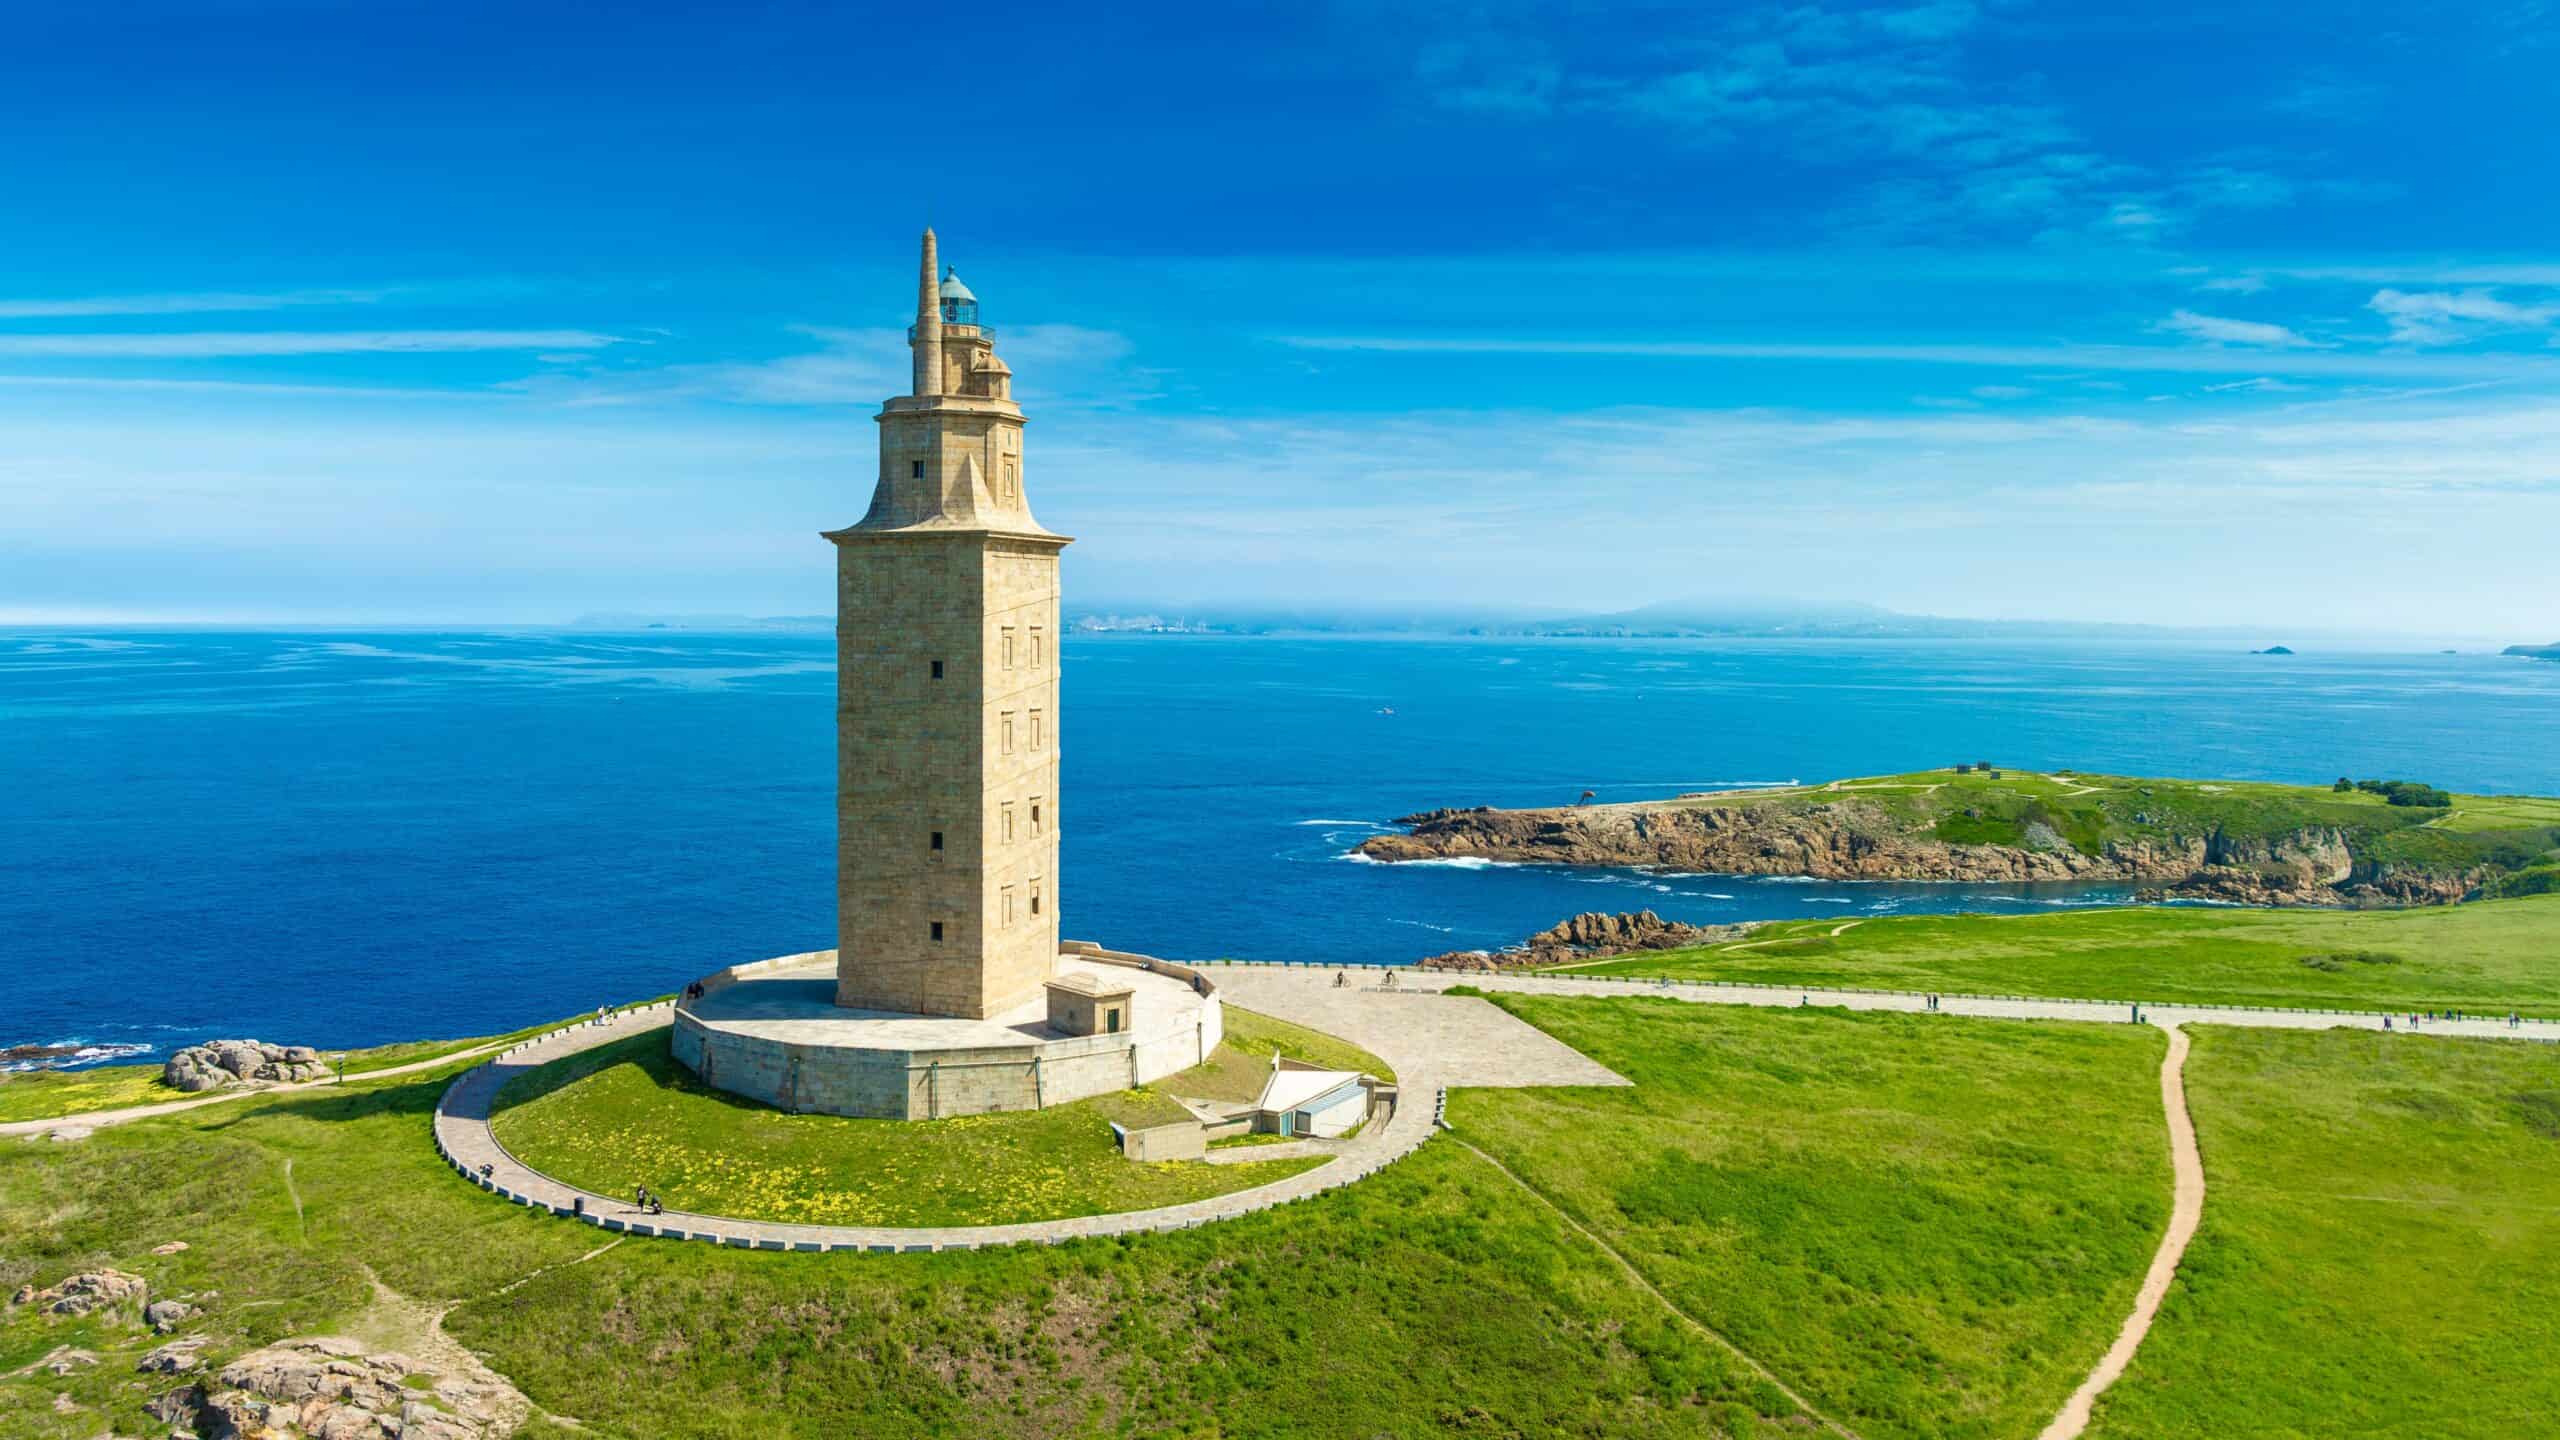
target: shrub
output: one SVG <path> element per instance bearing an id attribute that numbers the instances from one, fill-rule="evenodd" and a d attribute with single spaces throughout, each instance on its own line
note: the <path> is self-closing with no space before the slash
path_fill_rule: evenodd
<path id="1" fill-rule="evenodd" d="M 2403 780 L 2367 780 L 2354 782 L 2353 789 L 2381 796 L 2389 805 L 2434 808 L 2447 808 L 2453 804 L 2453 796 L 2431 785 Z"/>

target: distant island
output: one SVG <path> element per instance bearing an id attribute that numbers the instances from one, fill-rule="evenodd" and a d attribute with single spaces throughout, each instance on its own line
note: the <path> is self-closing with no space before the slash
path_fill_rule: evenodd
<path id="1" fill-rule="evenodd" d="M 2560 643 L 2545 645 L 2511 645 L 2501 653 L 2508 656 L 2518 656 L 2548 661 L 2560 661 Z"/>
<path id="2" fill-rule="evenodd" d="M 2328 788 L 2021 771 L 1972 762 L 1938 771 L 1769 789 L 1693 793 L 1662 800 L 1518 810 L 1442 809 L 1402 818 L 1407 832 L 1372 837 L 1359 852 L 1381 863 L 1471 856 L 1515 862 L 1836 879 L 1971 882 L 2133 881 L 2147 898 L 2214 900 L 2260 905 L 2386 908 L 2560 890 L 2560 799 L 2454 795 L 2417 782 L 2341 779 Z"/>
<path id="3" fill-rule="evenodd" d="M 2296 653 L 2289 647 L 2280 644 L 2252 651 L 2251 654 L 2274 656 L 2290 656 Z"/>

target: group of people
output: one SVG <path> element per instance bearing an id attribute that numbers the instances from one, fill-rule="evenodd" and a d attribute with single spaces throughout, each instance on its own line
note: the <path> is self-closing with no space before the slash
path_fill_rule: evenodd
<path id="1" fill-rule="evenodd" d="M 2430 1022 L 2438 1020 L 2453 1021 L 2482 1018 L 2468 1015 L 2461 1011 L 2449 1009 L 2441 1013 L 2431 1010 L 2423 1012 L 2408 1012 L 2405 1017 L 2407 1028 L 2414 1030 L 2418 1028 L 2422 1019 Z M 2505 1019 L 2506 1026 L 2511 1029 L 2520 1028 L 2521 1022 L 2520 1012 L 2511 1011 Z M 2383 1018 L 2383 1029 L 2388 1030 L 2394 1029 L 2392 1016 L 2386 1014 Z"/>
<path id="2" fill-rule="evenodd" d="M 660 1215 L 665 1212 L 661 1197 L 654 1194 L 643 1185 L 635 1187 L 635 1205 L 641 1213 L 652 1215 Z"/>

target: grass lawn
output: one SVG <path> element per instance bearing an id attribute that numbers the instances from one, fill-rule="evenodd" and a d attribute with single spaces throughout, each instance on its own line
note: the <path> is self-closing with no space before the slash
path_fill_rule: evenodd
<path id="1" fill-rule="evenodd" d="M 2188 1066 L 2188 1092 L 2209 1180 L 2203 1223 L 2155 1326 L 2125 1377 L 2101 1400 L 2091 1435 L 2119 1440 L 2224 1437 L 2426 1436 L 2433 1440 L 2495 1440 L 2549 1432 L 2560 1409 L 2560 1270 L 2560 1048 L 2526 1043 L 2197 1027 Z"/>
<path id="2" fill-rule="evenodd" d="M 1633 1080 L 1633 1088 L 1453 1091 L 1450 1108 L 1456 1136 L 1483 1148 L 1622 1252 L 1672 1299 L 1865 1439 L 2032 1435 L 2112 1340 L 2167 1220 L 2171 1180 L 2156 1078 L 2166 1039 L 2150 1027 L 2046 1024 L 1844 1012 L 1707 1007 L 1644 997 L 1569 999 L 1498 994 L 1492 1000 Z"/>
<path id="3" fill-rule="evenodd" d="M 51 1118 L 194 1098 L 161 1082 L 164 1065 L 155 1063 L 54 1071 L 0 1072 L 0 1123 Z M 349 1078 L 491 1045 L 511 1044 L 561 1027 L 571 1021 L 560 1019 L 499 1036 L 397 1043 L 342 1052 L 324 1051 L 324 1058 L 334 1061 L 343 1053 Z M 622 1010 L 658 1003 L 652 999 L 614 1008 Z"/>
<path id="4" fill-rule="evenodd" d="M 2256 910 L 2178 907 L 2064 912 L 2049 915 L 1908 917 L 1867 920 L 1833 938 L 1838 921 L 1789 922 L 1755 932 L 1753 944 L 1664 952 L 1576 968 L 1573 973 L 1732 980 L 1781 985 L 1822 985 L 2130 1000 L 2392 1010 L 2448 1009 L 2560 1015 L 2560 894 L 2398 911 Z"/>
<path id="5" fill-rule="evenodd" d="M 1250 1102 L 1258 1099 L 1270 1075 L 1273 1052 L 1325 1068 L 1366 1073 L 1391 1082 L 1395 1073 L 1382 1059 L 1339 1038 L 1229 1005 L 1224 1006 L 1224 1039 L 1206 1063 L 1158 1083 L 1158 1088 L 1187 1098 L 1216 1101 Z"/>
<path id="6" fill-rule="evenodd" d="M 846 1434 L 1360 1440 L 1383 1435 L 1722 1437 L 1799 1435 L 1786 1402 L 1682 1325 L 1601 1255 L 1465 1149 L 1436 1143 L 1361 1184 L 1267 1214 L 1178 1234 L 992 1252 L 910 1256 L 772 1255 L 635 1239 L 596 1253 L 597 1232 L 497 1202 L 451 1174 L 432 1151 L 428 1116 L 452 1070 L 229 1104 L 105 1130 L 80 1143 L 0 1142 L 0 1292 L 105 1263 L 148 1276 L 157 1295 L 218 1290 L 201 1323 L 210 1363 L 283 1336 L 347 1333 L 421 1352 L 376 1305 L 373 1279 L 422 1306 L 455 1306 L 444 1325 L 525 1388 L 544 1411 L 521 1435 L 629 1440 L 830 1440 Z M 132 1362 L 160 1339 L 132 1323 L 0 1311 L 0 1434 L 16 1440 L 93 1440 L 102 1433 L 163 1434 L 139 1408 L 177 1378 L 139 1380 Z M 8 1374 L 65 1343 L 98 1351 L 102 1363 L 65 1377 Z M 193 1247 L 170 1257 L 149 1252 L 168 1239 Z"/>
<path id="7" fill-rule="evenodd" d="M 1185 1118 L 1169 1095 L 1250 1099 L 1258 1094 L 1274 1046 L 1298 1058 L 1383 1073 L 1384 1063 L 1341 1041 L 1228 1006 L 1226 1040 L 1204 1065 L 1144 1089 L 1039 1111 L 913 1122 L 786 1114 L 705 1086 L 668 1056 L 666 1032 L 654 1031 L 565 1059 L 512 1083 L 500 1096 L 492 1125 L 501 1143 L 527 1165 L 592 1191 L 626 1195 L 643 1183 L 676 1210 L 787 1222 L 876 1225 L 996 1224 L 1143 1209 L 1207 1198 L 1283 1179 L 1320 1162 L 1306 1157 L 1217 1166 L 1195 1161 L 1133 1163 L 1120 1155 L 1110 1129 Z"/>

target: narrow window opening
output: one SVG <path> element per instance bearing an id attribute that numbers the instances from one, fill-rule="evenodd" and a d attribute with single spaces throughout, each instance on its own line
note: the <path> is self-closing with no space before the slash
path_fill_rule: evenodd
<path id="1" fill-rule="evenodd" d="M 1031 831 L 1035 836 L 1042 833 L 1042 814 L 1043 808 L 1041 802 L 1035 798 L 1030 804 L 1030 819 Z"/>
<path id="2" fill-rule="evenodd" d="M 1032 749 L 1036 751 L 1044 747 L 1044 729 L 1042 711 L 1032 710 L 1029 717 L 1030 723 L 1030 744 Z"/>
<path id="3" fill-rule="evenodd" d="M 945 847 L 945 839 L 944 832 L 935 831 L 930 833 L 930 849 L 935 852 L 942 852 Z"/>
<path id="4" fill-rule="evenodd" d="M 932 921 L 930 925 L 930 938 L 935 942 L 941 942 L 944 938 L 944 923 L 940 921 Z"/>
<path id="5" fill-rule="evenodd" d="M 934 659 L 931 663 L 931 678 L 937 680 L 944 678 L 944 661 Z"/>
<path id="6" fill-rule="evenodd" d="M 1001 753 L 1010 754 L 1014 752 L 1014 720 L 1011 712 L 1003 712 L 1000 718 L 1000 745 Z"/>
<path id="7" fill-rule="evenodd" d="M 920 479 L 924 477 L 924 462 L 920 460 L 911 461 L 911 478 Z"/>
<path id="8" fill-rule="evenodd" d="M 1032 666 L 1037 667 L 1044 663 L 1044 637 L 1042 629 L 1038 627 L 1032 627 L 1030 631 L 1029 646 L 1029 659 Z"/>

